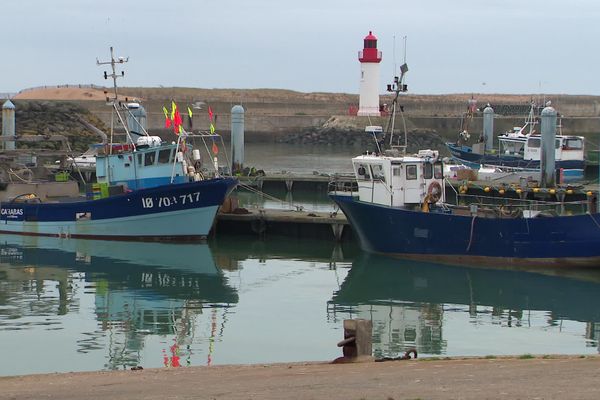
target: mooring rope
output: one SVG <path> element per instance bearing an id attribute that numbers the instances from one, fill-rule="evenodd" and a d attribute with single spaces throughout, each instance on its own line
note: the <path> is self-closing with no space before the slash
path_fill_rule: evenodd
<path id="1" fill-rule="evenodd" d="M 466 247 L 466 252 L 469 252 L 472 244 L 473 238 L 474 229 L 474 225 L 476 217 L 476 215 L 474 215 L 471 222 L 470 235 L 469 242 L 467 248 Z"/>
<path id="2" fill-rule="evenodd" d="M 286 201 L 278 198 L 274 196 L 270 195 L 251 186 L 240 182 L 239 186 L 253 193 L 263 196 L 268 199 L 274 201 L 278 202 L 282 204 L 290 205 L 296 209 L 296 211 L 300 211 L 304 209 L 304 207 L 302 206 L 293 204 Z"/>

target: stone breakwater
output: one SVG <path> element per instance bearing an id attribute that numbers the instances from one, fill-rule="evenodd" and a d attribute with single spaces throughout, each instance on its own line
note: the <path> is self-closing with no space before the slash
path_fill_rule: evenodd
<path id="1" fill-rule="evenodd" d="M 310 128 L 297 132 L 281 135 L 276 142 L 294 144 L 312 145 L 333 146 L 347 146 L 373 150 L 375 149 L 375 142 L 372 134 L 365 132 L 364 125 L 362 128 L 358 126 L 355 119 L 332 117 L 321 127 Z M 433 128 L 407 128 L 407 138 L 408 152 L 415 152 L 421 149 L 431 149 L 440 150 L 442 154 L 446 154 L 445 140 Z M 400 132 L 395 129 L 393 144 L 404 145 L 404 131 Z M 385 143 L 389 144 L 389 137 L 385 137 Z"/>
<path id="2" fill-rule="evenodd" d="M 80 121 L 84 120 L 107 133 L 108 129 L 101 121 L 87 109 L 73 102 L 37 101 L 13 100 L 15 107 L 15 128 L 18 136 L 37 135 L 51 136 L 56 135 L 63 135 L 68 139 L 72 150 L 76 152 L 82 152 L 87 150 L 89 144 L 99 142 L 100 138 L 94 133 L 90 131 Z M 56 142 L 48 141 L 33 144 L 19 143 L 17 148 L 26 148 L 31 147 L 39 149 L 57 150 L 61 145 Z"/>

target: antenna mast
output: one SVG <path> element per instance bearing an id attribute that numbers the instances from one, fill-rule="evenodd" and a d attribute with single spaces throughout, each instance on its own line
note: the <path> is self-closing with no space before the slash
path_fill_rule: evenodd
<path id="1" fill-rule="evenodd" d="M 406 36 L 404 36 L 404 61 L 400 68 L 400 77 L 396 76 L 395 75 L 393 83 L 387 85 L 387 91 L 395 94 L 392 104 L 392 111 L 388 125 L 388 129 L 390 137 L 389 140 L 389 145 L 393 148 L 393 140 L 395 120 L 396 113 L 398 108 L 400 109 L 404 130 L 404 146 L 400 146 L 404 155 L 406 153 L 407 145 L 407 133 L 406 124 L 403 113 L 403 107 L 398 105 L 399 94 L 407 91 L 407 85 L 404 83 L 405 75 L 408 71 L 408 67 L 406 63 Z"/>
<path id="2" fill-rule="evenodd" d="M 104 79 L 112 78 L 113 82 L 114 94 L 114 98 L 112 99 L 113 103 L 118 101 L 117 82 L 117 78 L 124 77 L 124 70 L 119 74 L 116 73 L 115 64 L 122 64 L 128 62 L 129 58 L 119 57 L 115 60 L 113 47 L 111 45 L 110 49 L 111 57 L 111 61 L 100 62 L 97 57 L 97 66 L 104 65 L 111 65 L 112 73 L 108 74 L 104 70 Z"/>
<path id="3" fill-rule="evenodd" d="M 127 136 L 129 137 L 129 130 L 117 108 L 118 101 L 117 78 L 124 77 L 124 70 L 119 74 L 116 73 L 115 64 L 123 64 L 129 61 L 129 57 L 119 57 L 115 60 L 113 47 L 111 45 L 110 49 L 111 57 L 110 61 L 101 62 L 97 57 L 96 61 L 98 66 L 103 65 L 111 65 L 112 72 L 110 75 L 104 70 L 104 79 L 112 78 L 113 81 L 114 95 L 113 99 L 109 98 L 107 92 L 105 91 L 107 97 L 107 101 L 112 107 L 123 127 L 125 128 Z M 112 154 L 112 147 L 114 132 L 113 114 L 111 117 L 110 136 L 110 142 L 111 144 L 109 154 Z M 132 138 L 131 141 L 133 143 Z"/>

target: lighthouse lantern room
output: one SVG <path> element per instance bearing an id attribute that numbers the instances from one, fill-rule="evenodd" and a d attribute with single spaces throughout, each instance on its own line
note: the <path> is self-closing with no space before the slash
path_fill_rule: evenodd
<path id="1" fill-rule="evenodd" d="M 358 58 L 360 62 L 361 70 L 361 74 L 359 96 L 359 103 L 358 116 L 380 116 L 379 101 L 379 92 L 380 68 L 379 64 L 382 59 L 382 53 L 377 48 L 377 38 L 370 32 L 364 39 L 364 49 L 358 53 Z"/>

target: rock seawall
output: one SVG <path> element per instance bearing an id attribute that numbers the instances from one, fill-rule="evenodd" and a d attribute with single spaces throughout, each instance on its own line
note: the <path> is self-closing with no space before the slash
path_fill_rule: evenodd
<path id="1" fill-rule="evenodd" d="M 372 134 L 365 131 L 365 124 L 361 127 L 359 122 L 364 122 L 357 118 L 336 116 L 329 119 L 323 126 L 306 129 L 298 132 L 281 135 L 276 141 L 281 143 L 321 145 L 330 146 L 351 146 L 375 150 L 375 141 Z M 407 142 L 408 152 L 415 152 L 421 149 L 434 149 L 442 151 L 443 155 L 446 152 L 445 141 L 434 129 L 412 127 L 407 129 Z M 404 145 L 404 129 L 394 131 L 393 142 L 394 145 Z M 389 143 L 389 136 L 384 138 L 386 145 Z M 383 138 L 379 134 L 378 139 Z"/>
<path id="2" fill-rule="evenodd" d="M 100 138 L 85 127 L 80 120 L 82 119 L 106 132 L 108 131 L 103 122 L 86 108 L 73 102 L 39 101 L 13 100 L 15 107 L 15 128 L 17 136 L 36 135 L 62 135 L 67 137 L 72 150 L 77 153 L 87 150 L 89 144 L 99 142 Z M 18 143 L 18 148 L 34 147 L 40 149 L 58 150 L 60 143 L 48 141 L 33 144 L 23 143 Z"/>

